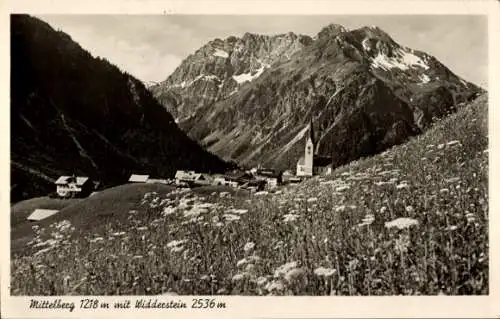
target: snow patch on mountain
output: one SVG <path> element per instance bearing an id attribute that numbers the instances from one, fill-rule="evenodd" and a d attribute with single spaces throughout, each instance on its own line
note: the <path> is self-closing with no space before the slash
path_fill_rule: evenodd
<path id="1" fill-rule="evenodd" d="M 404 63 L 409 66 L 419 66 L 427 70 L 429 67 L 421 58 L 414 54 L 410 52 L 402 50 L 398 50 L 402 55 L 403 63 Z"/>
<path id="2" fill-rule="evenodd" d="M 369 40 L 370 39 L 366 38 L 362 41 L 362 45 L 365 51 L 370 52 L 371 50 L 371 46 L 369 44 Z"/>
<path id="3" fill-rule="evenodd" d="M 397 49 L 394 57 L 388 57 L 385 53 L 379 52 L 372 60 L 372 67 L 377 68 L 381 68 L 387 70 L 395 68 L 398 68 L 402 70 L 407 70 L 410 68 L 420 67 L 426 70 L 430 68 L 426 63 L 426 62 L 416 55 L 411 52 L 401 49 Z"/>
<path id="4" fill-rule="evenodd" d="M 233 75 L 232 78 L 239 84 L 241 84 L 248 81 L 249 82 L 257 78 L 263 73 L 266 68 L 270 68 L 270 64 L 262 62 L 261 60 L 257 60 L 260 64 L 261 66 L 253 75 L 251 71 L 246 73 L 244 73 L 237 75 Z"/>
<path id="5" fill-rule="evenodd" d="M 225 51 L 219 49 L 215 49 L 217 50 L 213 53 L 213 56 L 225 58 L 228 58 L 229 56 L 229 54 Z"/>
<path id="6" fill-rule="evenodd" d="M 204 78 L 206 80 L 213 80 L 220 81 L 220 80 L 217 76 L 213 75 L 205 75 Z"/>
<path id="7" fill-rule="evenodd" d="M 236 89 L 232 89 L 234 90 L 228 94 L 228 97 L 237 93 L 238 92 L 238 88 L 234 88 Z"/>
<path id="8" fill-rule="evenodd" d="M 244 73 L 237 75 L 233 75 L 232 77 L 236 82 L 240 84 L 245 82 L 254 80 L 254 79 L 259 77 L 264 71 L 265 67 L 263 64 L 257 71 L 256 73 L 252 74 L 252 72 Z"/>
<path id="9" fill-rule="evenodd" d="M 175 118 L 174 120 L 176 124 L 183 122 L 192 118 L 197 114 L 193 113 L 189 115 L 181 118 L 182 117 Z"/>
<path id="10" fill-rule="evenodd" d="M 431 81 L 430 77 L 427 74 L 423 74 L 418 77 L 420 78 L 422 83 L 424 83 L 424 84 L 429 82 Z"/>
<path id="11" fill-rule="evenodd" d="M 188 87 L 192 85 L 196 82 L 200 80 L 211 81 L 221 81 L 218 76 L 213 75 L 209 75 L 201 74 L 192 80 L 188 81 L 185 80 L 178 84 L 174 84 L 168 87 L 171 88 L 181 88 L 183 89 Z"/>

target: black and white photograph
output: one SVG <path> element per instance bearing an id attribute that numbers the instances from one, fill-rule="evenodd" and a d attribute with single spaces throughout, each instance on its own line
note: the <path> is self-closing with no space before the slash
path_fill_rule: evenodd
<path id="1" fill-rule="evenodd" d="M 55 14 L 10 13 L 10 37 L 10 283 L 7 293 L 13 296 L 148 296 L 147 300 L 188 296 L 488 296 L 491 292 L 489 240 L 489 96 L 488 15 L 473 14 L 324 14 L 318 15 L 242 14 Z M 210 308 L 225 307 L 221 301 Z"/>

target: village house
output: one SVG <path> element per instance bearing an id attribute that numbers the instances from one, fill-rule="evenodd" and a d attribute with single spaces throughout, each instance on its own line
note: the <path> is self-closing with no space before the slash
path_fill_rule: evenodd
<path id="1" fill-rule="evenodd" d="M 196 173 L 195 171 L 186 171 L 178 170 L 175 175 L 175 181 L 176 185 L 181 186 L 198 186 L 209 185 L 212 183 L 211 182 L 208 177 L 204 174 L 200 173 Z"/>
<path id="2" fill-rule="evenodd" d="M 94 189 L 94 184 L 89 177 L 81 176 L 74 176 L 61 176 L 55 181 L 57 195 L 64 198 L 73 197 L 86 197 L 90 195 Z"/>
<path id="3" fill-rule="evenodd" d="M 212 184 L 212 185 L 217 186 L 226 186 L 237 187 L 238 185 L 238 183 L 223 175 L 218 174 L 214 176 L 213 175 Z"/>
<path id="4" fill-rule="evenodd" d="M 128 182 L 135 183 L 144 183 L 148 182 L 149 176 L 149 175 L 132 174 L 129 179 Z"/>
<path id="5" fill-rule="evenodd" d="M 287 170 L 283 172 L 282 177 L 282 181 L 284 184 L 293 183 L 298 183 L 302 181 L 300 177 L 295 176 L 294 172 L 290 170 Z"/>
<path id="6" fill-rule="evenodd" d="M 255 173 L 256 178 L 261 180 L 265 180 L 266 182 L 266 186 L 270 188 L 274 188 L 283 183 L 283 173 L 275 170 L 273 169 L 267 169 L 259 168 Z"/>
<path id="7" fill-rule="evenodd" d="M 27 220 L 32 221 L 39 221 L 47 218 L 59 212 L 59 210 L 49 209 L 35 209 L 27 218 Z"/>
<path id="8" fill-rule="evenodd" d="M 317 144 L 315 139 L 312 120 L 309 127 L 308 133 L 305 144 L 304 155 L 298 160 L 296 168 L 296 176 L 304 177 L 316 175 L 321 174 L 330 174 L 332 170 L 332 159 L 329 157 L 319 156 L 315 154 L 317 150 Z"/>
<path id="9" fill-rule="evenodd" d="M 242 171 L 236 170 L 226 174 L 224 177 L 227 180 L 231 182 L 230 186 L 236 187 L 247 188 L 249 189 L 254 188 L 260 190 L 264 189 L 266 182 L 262 180 L 258 180 L 250 171 Z"/>

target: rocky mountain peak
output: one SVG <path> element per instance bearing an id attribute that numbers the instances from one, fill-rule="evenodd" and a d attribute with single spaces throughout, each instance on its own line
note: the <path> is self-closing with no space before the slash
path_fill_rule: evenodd
<path id="1" fill-rule="evenodd" d="M 330 38 L 335 37 L 340 34 L 348 31 L 345 27 L 339 24 L 336 24 L 332 23 L 325 27 L 318 33 L 317 38 L 319 39 L 328 37 Z"/>
<path id="2" fill-rule="evenodd" d="M 212 48 L 207 57 L 188 58 L 167 80 L 168 85 L 160 84 L 151 91 L 178 119 L 180 127 L 215 154 L 243 165 L 261 164 L 279 168 L 293 168 L 302 151 L 307 119 L 313 117 L 319 134 L 318 155 L 332 156 L 334 165 L 340 165 L 357 158 L 376 153 L 426 129 L 437 118 L 445 116 L 476 94 L 479 88 L 458 77 L 433 57 L 425 53 L 399 45 L 382 29 L 372 26 L 349 30 L 339 24 L 330 24 L 321 30 L 314 40 L 307 36 L 288 33 L 270 36 L 246 34 L 241 38 L 226 39 L 223 46 Z"/>
<path id="3" fill-rule="evenodd" d="M 150 88 L 155 95 L 178 120 L 190 116 L 198 108 L 230 96 L 238 91 L 240 86 L 247 84 L 260 76 L 275 63 L 290 60 L 293 55 L 312 43 L 313 41 L 309 36 L 299 35 L 292 32 L 274 35 L 263 35 L 247 32 L 241 37 L 231 36 L 225 39 L 214 39 L 203 46 L 193 54 L 189 55 L 173 73 L 166 80 Z M 187 102 L 184 97 L 191 96 L 198 91 L 196 101 Z"/>

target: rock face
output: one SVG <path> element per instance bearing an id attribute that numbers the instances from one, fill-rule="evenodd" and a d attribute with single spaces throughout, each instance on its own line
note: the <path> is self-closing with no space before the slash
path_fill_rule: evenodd
<path id="1" fill-rule="evenodd" d="M 125 183 L 132 172 L 141 172 L 168 177 L 173 175 L 176 169 L 193 169 L 207 171 L 223 171 L 231 166 L 203 149 L 178 128 L 170 114 L 152 96 L 140 81 L 123 72 L 105 60 L 93 57 L 64 33 L 55 31 L 47 24 L 37 19 L 23 15 L 11 15 L 11 188 L 13 201 L 34 196 L 43 195 L 54 190 L 53 182 L 59 175 L 75 173 L 89 176 L 107 186 Z"/>
<path id="2" fill-rule="evenodd" d="M 284 169 L 293 167 L 301 154 L 308 123 L 312 118 L 318 135 L 319 144 L 316 151 L 318 155 L 332 156 L 334 167 L 358 158 L 379 152 L 425 130 L 433 121 L 454 111 L 461 103 L 471 99 L 482 92 L 480 88 L 459 78 L 432 56 L 397 44 L 388 34 L 376 27 L 365 27 L 350 31 L 339 25 L 332 24 L 324 28 L 313 38 L 291 33 L 274 36 L 246 34 L 241 38 L 232 37 L 222 40 L 211 41 L 186 59 L 166 80 L 150 88 L 154 95 L 177 119 L 181 128 L 211 151 L 224 158 L 234 160 L 245 166 L 260 164 Z"/>
<path id="3" fill-rule="evenodd" d="M 268 36 L 246 33 L 242 38 L 230 37 L 224 40 L 217 39 L 210 42 L 185 59 L 182 64 L 166 81 L 149 87 L 173 115 L 181 120 L 195 114 L 199 108 L 224 99 L 236 93 L 240 85 L 258 77 L 275 63 L 288 60 L 294 54 L 312 42 L 312 38 L 305 36 L 298 36 L 292 33 L 274 36 Z"/>

